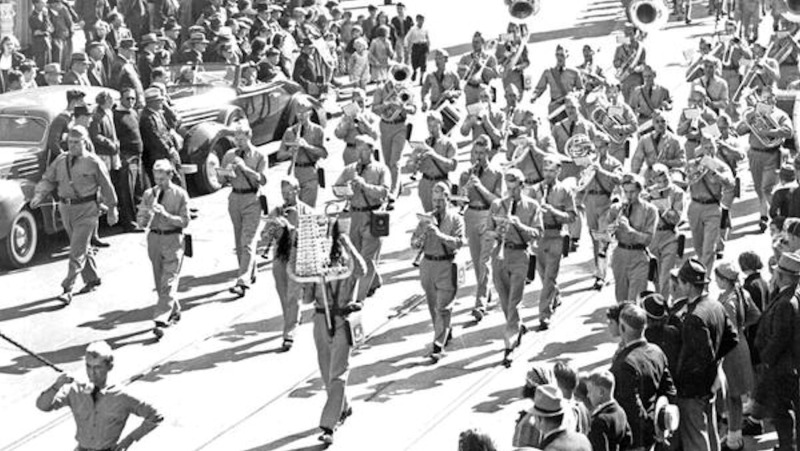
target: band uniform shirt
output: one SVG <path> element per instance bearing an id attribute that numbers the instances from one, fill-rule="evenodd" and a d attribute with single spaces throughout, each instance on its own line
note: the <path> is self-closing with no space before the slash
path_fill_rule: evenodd
<path id="1" fill-rule="evenodd" d="M 326 282 L 327 292 L 324 297 L 322 291 L 323 285 L 319 283 L 314 283 L 307 285 L 303 292 L 303 298 L 306 303 L 314 302 L 314 306 L 321 309 L 325 307 L 323 303 L 326 298 L 330 309 L 335 311 L 344 307 L 356 300 L 357 290 L 357 284 L 362 277 L 366 274 L 366 264 L 360 253 L 351 247 L 350 248 L 354 253 L 347 256 L 353 260 L 353 271 L 350 277 Z M 341 315 L 334 315 L 334 325 L 338 328 L 336 317 Z M 339 239 L 349 240 L 347 236 L 343 236 Z M 289 271 L 294 271 L 290 264 Z"/>
<path id="2" fill-rule="evenodd" d="M 299 137 L 302 137 L 309 145 L 322 148 L 324 149 L 324 130 L 320 125 L 313 123 L 305 125 L 299 123 L 290 127 L 287 131 L 292 133 L 284 133 L 279 152 L 284 153 L 289 145 L 293 141 L 292 137 L 298 138 L 298 131 L 302 132 Z M 315 164 L 321 157 L 314 156 L 304 148 L 298 147 L 295 159 L 295 173 L 301 165 Z"/>
<path id="3" fill-rule="evenodd" d="M 488 191 L 498 198 L 501 196 L 503 188 L 503 172 L 490 163 L 486 167 L 482 168 L 478 167 L 476 174 L 481 183 Z M 475 187 L 470 187 L 466 194 L 469 200 L 469 206 L 476 206 L 481 209 L 485 209 L 491 206 L 494 199 L 488 198 L 484 198 Z M 470 177 L 470 172 L 463 172 L 460 177 L 459 186 L 462 187 L 466 184 Z"/>
<path id="4" fill-rule="evenodd" d="M 534 97 L 538 97 L 542 95 L 549 85 L 551 102 L 560 102 L 565 96 L 574 91 L 579 90 L 583 90 L 584 86 L 580 72 L 573 68 L 565 67 L 564 68 L 552 67 L 543 72 L 534 90 Z M 563 92 L 556 78 L 556 76 L 565 90 Z"/>
<path id="5" fill-rule="evenodd" d="M 721 168 L 721 174 L 716 174 L 710 170 L 697 182 L 690 186 L 691 198 L 704 201 L 713 200 L 720 202 L 728 191 L 732 191 L 735 186 L 733 175 L 730 169 L 721 159 L 715 157 L 713 158 Z M 694 166 L 699 164 L 702 157 L 699 157 L 689 163 L 690 166 Z M 686 171 L 691 174 L 691 167 Z"/>
<path id="6" fill-rule="evenodd" d="M 248 145 L 248 149 L 242 149 L 235 147 L 227 151 L 222 160 L 221 164 L 222 168 L 232 165 L 237 156 L 242 158 L 246 166 L 266 178 L 266 170 L 268 166 L 267 159 L 262 152 L 251 145 Z M 261 185 L 260 180 L 254 181 L 237 171 L 233 177 L 223 176 L 224 181 L 230 181 L 231 187 L 235 190 L 258 190 Z"/>
<path id="7" fill-rule="evenodd" d="M 516 201 L 516 208 L 514 208 L 514 202 L 513 197 L 509 196 L 495 200 L 492 204 L 488 218 L 488 230 L 496 230 L 497 225 L 494 219 L 495 216 L 501 216 L 508 217 L 510 213 L 519 218 L 521 225 L 516 227 L 510 224 L 507 229 L 504 238 L 504 244 L 518 247 L 527 246 L 532 241 L 540 237 L 544 228 L 543 219 L 543 214 L 538 202 L 534 199 L 526 195 L 522 194 L 519 201 Z"/>
<path id="8" fill-rule="evenodd" d="M 179 217 L 179 225 L 162 215 L 154 215 L 150 224 L 150 230 L 169 231 L 188 227 L 190 220 L 190 216 L 188 207 L 189 199 L 188 193 L 181 187 L 169 181 L 168 187 L 163 190 L 158 186 L 153 187 L 145 191 L 142 197 L 137 216 L 137 221 L 141 227 L 146 226 L 152 213 L 147 212 L 147 209 L 156 202 L 160 203 L 168 214 Z"/>
<path id="9" fill-rule="evenodd" d="M 597 171 L 595 175 L 584 190 L 585 193 L 602 194 L 610 196 L 620 181 L 609 176 Z M 599 163 L 602 169 L 613 174 L 617 177 L 621 177 L 623 172 L 623 166 L 619 160 L 609 155 L 599 158 Z"/>
<path id="10" fill-rule="evenodd" d="M 543 135 L 541 133 L 538 139 L 531 138 L 524 144 L 516 148 L 513 159 L 516 160 L 518 156 L 516 152 L 524 152 L 520 160 L 515 166 L 522 171 L 526 178 L 525 183 L 530 184 L 540 183 L 543 178 L 543 173 L 545 154 L 558 155 L 555 142 L 553 138 L 548 134 Z"/>
<path id="11" fill-rule="evenodd" d="M 670 92 L 664 87 L 654 83 L 651 87 L 644 85 L 638 86 L 633 90 L 629 100 L 629 104 L 639 118 L 640 123 L 644 122 L 652 118 L 654 111 L 661 108 L 662 104 L 672 104 Z"/>
<path id="12" fill-rule="evenodd" d="M 631 172 L 638 174 L 646 163 L 649 169 L 656 163 L 662 163 L 671 169 L 678 168 L 683 168 L 686 164 L 685 150 L 676 137 L 670 131 L 666 130 L 661 136 L 657 135 L 655 131 L 647 134 L 639 143 L 631 161 Z"/>
<path id="13" fill-rule="evenodd" d="M 641 199 L 635 203 L 623 203 L 619 202 L 612 205 L 610 209 L 609 220 L 613 223 L 622 215 L 626 216 L 629 221 L 630 227 L 636 231 L 645 235 L 643 236 L 619 229 L 616 230 L 616 237 L 620 244 L 631 245 L 640 245 L 644 246 L 649 245 L 656 231 L 659 219 L 658 209 L 651 203 Z"/>
<path id="14" fill-rule="evenodd" d="M 469 85 L 472 77 L 466 77 L 470 74 L 474 76 L 473 72 L 485 63 L 485 67 L 480 75 L 480 81 L 484 84 L 489 84 L 491 80 L 498 77 L 497 66 L 497 61 L 494 55 L 488 53 L 483 51 L 477 53 L 473 51 L 461 57 L 458 63 L 458 75 L 462 78 L 464 78 Z"/>
<path id="15" fill-rule="evenodd" d="M 533 198 L 541 204 L 549 204 L 561 211 L 567 213 L 570 217 L 569 221 L 563 222 L 558 219 L 550 212 L 542 212 L 542 221 L 544 229 L 544 237 L 549 238 L 560 237 L 565 225 L 574 221 L 577 214 L 574 195 L 562 182 L 555 181 L 552 186 L 548 186 L 547 182 L 542 182 L 532 187 L 531 192 Z"/>
<path id="16" fill-rule="evenodd" d="M 47 194 L 56 189 L 59 199 L 69 199 L 74 200 L 79 198 L 96 197 L 99 191 L 104 203 L 110 208 L 117 207 L 117 197 L 106 166 L 97 155 L 86 150 L 83 155 L 77 157 L 67 153 L 61 153 L 47 169 L 35 189 L 37 193 Z"/>
<path id="17" fill-rule="evenodd" d="M 619 69 L 637 53 L 641 50 L 640 54 L 637 61 L 635 61 L 633 67 L 644 64 L 646 60 L 646 49 L 642 47 L 642 43 L 634 40 L 629 44 L 620 44 L 615 50 L 613 61 L 613 65 L 615 69 Z M 624 80 L 620 80 L 622 83 Z"/>
<path id="18" fill-rule="evenodd" d="M 685 136 L 687 140 L 692 141 L 698 144 L 702 136 L 702 129 L 705 127 L 716 123 L 718 117 L 716 112 L 712 109 L 708 107 L 704 107 L 699 113 L 696 130 L 692 131 L 692 120 L 686 117 L 685 112 L 680 115 L 676 132 L 680 136 Z"/>
<path id="19" fill-rule="evenodd" d="M 659 218 L 658 227 L 670 227 L 674 228 L 682 220 L 684 209 L 684 192 L 680 187 L 670 182 L 666 187 L 659 189 L 652 189 L 650 192 L 650 202 L 658 209 Z"/>
<path id="20" fill-rule="evenodd" d="M 381 115 L 376 108 L 391 104 L 390 102 L 398 102 L 397 95 L 392 93 L 396 90 L 401 88 L 395 86 L 392 81 L 387 80 L 380 85 L 375 91 L 373 96 L 372 111 L 379 116 L 384 121 L 389 121 L 394 112 L 396 107 L 386 110 Z M 405 121 L 407 117 L 407 112 L 403 109 L 398 115 L 396 120 L 400 122 Z"/>
<path id="21" fill-rule="evenodd" d="M 490 110 L 486 113 L 489 120 L 489 125 L 482 118 L 472 122 L 471 127 L 465 129 L 467 122 L 465 121 L 461 127 L 461 134 L 464 136 L 471 136 L 473 140 L 484 134 L 490 138 L 492 147 L 494 153 L 501 146 L 502 134 L 502 130 L 504 126 L 505 117 L 502 112 L 494 112 Z"/>
<path id="22" fill-rule="evenodd" d="M 715 75 L 711 80 L 706 81 L 705 77 L 701 77 L 693 82 L 693 88 L 700 87 L 707 95 L 711 102 L 724 101 L 727 106 L 729 99 L 729 90 L 727 81 Z"/>
<path id="23" fill-rule="evenodd" d="M 437 139 L 433 141 L 433 137 L 429 137 L 426 142 L 434 151 L 436 154 L 449 160 L 446 163 L 435 160 L 431 157 L 424 157 L 420 159 L 419 166 L 420 173 L 427 179 L 440 180 L 448 180 L 448 174 L 456 168 L 457 162 L 455 158 L 457 151 L 456 147 L 452 140 L 443 134 Z"/>
<path id="24" fill-rule="evenodd" d="M 581 71 L 584 79 L 583 82 L 589 92 L 603 83 L 596 79 L 605 80 L 606 78 L 601 67 L 597 63 L 584 61 L 584 62 L 576 68 Z"/>
<path id="25" fill-rule="evenodd" d="M 565 150 L 565 143 L 572 137 L 579 134 L 586 134 L 592 141 L 597 133 L 597 129 L 594 124 L 580 117 L 574 121 L 570 118 L 565 119 L 553 126 L 551 132 L 555 141 L 559 153 L 566 155 Z"/>
<path id="26" fill-rule="evenodd" d="M 374 139 L 379 136 L 378 125 L 379 119 L 375 114 L 365 109 L 358 113 L 359 124 L 355 124 L 355 120 L 344 121 L 346 120 L 341 120 L 334 131 L 334 135 L 345 142 L 347 146 L 351 147 L 355 146 L 355 141 L 356 137 L 364 135 L 372 137 Z"/>
<path id="27" fill-rule="evenodd" d="M 443 213 L 441 218 L 438 223 L 438 228 L 442 234 L 446 235 L 451 238 L 444 240 L 432 234 L 426 235 L 423 244 L 422 249 L 424 254 L 436 257 L 449 256 L 453 256 L 463 245 L 466 239 L 464 221 L 455 209 L 447 207 Z M 415 240 L 422 234 L 422 229 L 418 226 L 413 235 L 411 240 Z M 431 215 L 436 215 L 435 211 L 429 213 Z"/>
<path id="28" fill-rule="evenodd" d="M 753 56 L 751 51 L 740 44 L 736 44 L 731 41 L 723 43 L 722 49 L 719 53 L 719 58 L 723 64 L 723 71 L 727 70 L 739 72 L 741 65 L 741 61 L 744 59 L 748 59 L 752 60 Z M 730 55 L 729 59 L 730 63 L 729 65 L 724 65 L 728 52 Z"/>
<path id="29" fill-rule="evenodd" d="M 446 69 L 440 74 L 437 70 L 426 75 L 421 88 L 421 98 L 423 98 L 430 92 L 430 104 L 433 106 L 440 102 L 444 93 L 451 90 L 456 98 L 460 97 L 461 87 L 461 83 L 457 74 L 453 70 Z"/>
<path id="30" fill-rule="evenodd" d="M 127 394 L 119 388 L 112 386 L 101 389 L 94 396 L 97 400 L 93 399 L 94 384 L 74 381 L 62 386 L 50 400 L 48 396 L 49 389 L 40 395 L 36 403 L 39 410 L 50 411 L 67 406 L 72 410 L 76 425 L 76 437 L 79 447 L 93 450 L 114 449 L 125 427 L 128 418 L 131 414 L 143 418 L 143 424 L 130 436 L 135 442 L 163 421 L 163 417 L 154 407 Z"/>
<path id="31" fill-rule="evenodd" d="M 770 115 L 774 123 L 778 125 L 778 128 L 781 132 L 781 138 L 786 139 L 792 138 L 794 131 L 792 121 L 790 117 L 785 112 L 774 106 Z M 749 146 L 755 150 L 761 150 L 774 149 L 765 147 L 754 135 L 747 124 L 745 116 L 754 110 L 751 109 L 746 112 L 741 122 L 736 127 L 736 132 L 740 135 L 749 134 L 748 141 Z"/>
<path id="32" fill-rule="evenodd" d="M 372 161 L 368 164 L 363 166 L 358 162 L 346 166 L 337 181 L 335 185 L 344 185 L 351 181 L 358 174 L 365 180 L 366 184 L 364 188 L 353 185 L 353 195 L 351 198 L 351 207 L 357 208 L 374 207 L 382 204 L 386 201 L 390 189 L 391 177 L 386 166 L 380 162 Z"/>

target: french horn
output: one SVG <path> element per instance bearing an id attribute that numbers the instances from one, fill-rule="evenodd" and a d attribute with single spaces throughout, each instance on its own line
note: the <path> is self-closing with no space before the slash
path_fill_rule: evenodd
<path id="1" fill-rule="evenodd" d="M 514 18 L 520 20 L 524 20 L 539 13 L 541 4 L 541 0 L 505 0 L 505 3 L 508 8 L 509 14 Z"/>

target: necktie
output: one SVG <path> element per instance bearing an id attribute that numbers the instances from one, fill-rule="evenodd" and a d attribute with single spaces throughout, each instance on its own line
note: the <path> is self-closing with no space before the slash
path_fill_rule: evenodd
<path id="1" fill-rule="evenodd" d="M 92 399 L 95 404 L 96 404 L 100 395 L 100 391 L 101 391 L 100 387 L 96 386 L 94 386 L 91 395 Z"/>
<path id="2" fill-rule="evenodd" d="M 159 190 L 159 192 L 157 196 L 157 203 L 163 205 L 163 200 L 165 195 L 165 191 L 163 190 Z"/>
<path id="3" fill-rule="evenodd" d="M 511 206 L 511 215 L 516 215 L 517 211 L 518 202 L 519 201 L 513 200 Z"/>

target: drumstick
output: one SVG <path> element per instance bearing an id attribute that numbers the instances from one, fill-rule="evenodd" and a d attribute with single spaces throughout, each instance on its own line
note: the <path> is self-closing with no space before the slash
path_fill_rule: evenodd
<path id="1" fill-rule="evenodd" d="M 26 347 L 0 332 L 0 338 L 4 339 L 24 352 L 37 360 L 47 366 L 59 373 L 64 373 L 64 370 L 63 370 L 45 358 L 30 350 Z"/>

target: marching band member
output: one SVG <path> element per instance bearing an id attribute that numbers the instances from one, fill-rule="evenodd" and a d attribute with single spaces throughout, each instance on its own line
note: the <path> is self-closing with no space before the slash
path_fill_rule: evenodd
<path id="1" fill-rule="evenodd" d="M 722 71 L 721 75 L 728 85 L 729 99 L 733 101 L 733 96 L 742 81 L 741 68 L 743 59 L 753 60 L 753 55 L 748 45 L 737 36 L 733 36 L 723 44 L 721 60 L 722 62 Z"/>
<path id="2" fill-rule="evenodd" d="M 656 72 L 651 66 L 645 66 L 642 72 L 643 84 L 634 88 L 630 95 L 626 99 L 628 103 L 637 115 L 638 119 L 640 125 L 654 118 L 656 111 L 663 110 L 670 110 L 672 107 L 672 100 L 669 90 L 662 86 L 655 83 Z M 623 96 L 624 94 L 624 85 L 623 87 Z"/>
<path id="3" fill-rule="evenodd" d="M 511 352 L 520 345 L 522 337 L 528 330 L 521 322 L 518 307 L 521 302 L 530 260 L 528 252 L 530 242 L 539 238 L 542 230 L 542 212 L 538 203 L 533 199 L 523 194 L 523 173 L 517 169 L 511 168 L 504 174 L 507 187 L 507 195 L 493 201 L 487 221 L 486 240 L 495 240 L 497 244 L 493 257 L 492 268 L 494 283 L 506 321 L 504 332 L 505 351 L 503 363 L 508 367 L 511 363 Z M 498 224 L 500 216 L 507 219 Z"/>
<path id="4" fill-rule="evenodd" d="M 402 72 L 404 71 L 410 74 L 408 67 L 403 65 L 394 65 L 391 70 L 392 76 L 387 79 L 375 90 L 372 108 L 374 113 L 381 117 L 380 127 L 380 134 L 383 163 L 388 167 L 391 177 L 391 187 L 387 209 L 392 210 L 399 185 L 399 161 L 407 141 L 407 115 L 416 113 L 416 107 L 410 99 L 411 95 L 404 83 Z M 399 98 L 405 94 L 409 96 L 409 101 L 404 102 Z"/>
<path id="5" fill-rule="evenodd" d="M 326 392 L 327 398 L 320 417 L 320 427 L 322 434 L 317 438 L 326 445 L 332 444 L 334 432 L 353 412 L 345 392 L 349 373 L 349 363 L 352 346 L 349 337 L 348 315 L 359 310 L 361 306 L 355 300 L 361 290 L 360 283 L 364 281 L 366 263 L 349 238 L 345 221 L 338 221 L 338 227 L 333 227 L 331 257 L 341 254 L 341 259 L 353 259 L 354 270 L 348 278 L 330 281 L 323 284 L 314 283 L 305 289 L 305 301 L 309 303 L 313 302 L 315 307 L 313 330 L 320 372 Z M 328 328 L 325 301 L 332 317 L 332 330 Z M 291 274 L 294 270 L 291 264 L 287 267 Z"/>
<path id="6" fill-rule="evenodd" d="M 727 191 L 732 191 L 734 187 L 734 179 L 730 169 L 717 155 L 717 143 L 709 138 L 704 137 L 698 150 L 698 156 L 687 163 L 687 181 L 691 198 L 687 214 L 692 235 L 693 245 L 699 260 L 708 268 L 713 268 L 720 229 L 722 211 L 721 202 Z"/>
<path id="7" fill-rule="evenodd" d="M 683 217 L 684 207 L 684 191 L 673 182 L 670 176 L 668 167 L 660 163 L 653 165 L 653 185 L 649 186 L 646 194 L 650 201 L 658 210 L 658 220 L 656 230 L 648 247 L 651 253 L 658 261 L 658 276 L 655 284 L 656 290 L 668 300 L 671 292 L 670 273 L 680 260 L 678 256 L 678 236 L 675 230 Z"/>
<path id="8" fill-rule="evenodd" d="M 431 211 L 433 207 L 431 196 L 432 192 L 431 188 L 440 181 L 450 184 L 449 177 L 450 172 L 454 171 L 457 164 L 456 158 L 457 149 L 452 140 L 442 132 L 443 120 L 441 114 L 436 111 L 429 111 L 427 115 L 427 124 L 430 135 L 425 141 L 426 147 L 419 156 L 419 170 L 423 176 L 419 183 L 418 194 L 424 211 Z"/>
<path id="9" fill-rule="evenodd" d="M 582 74 L 584 83 L 585 92 L 588 93 L 602 86 L 606 85 L 607 80 L 602 69 L 594 60 L 595 50 L 588 44 L 583 46 L 582 53 L 584 58 L 584 62 L 576 68 Z"/>
<path id="10" fill-rule="evenodd" d="M 155 186 L 145 191 L 138 209 L 137 220 L 140 227 L 150 229 L 147 238 L 148 255 L 151 262 L 158 300 L 153 312 L 153 319 L 155 323 L 155 332 L 159 338 L 163 333 L 162 329 L 181 320 L 181 307 L 176 295 L 178 290 L 179 276 L 184 254 L 184 237 L 183 230 L 189 225 L 190 219 L 188 207 L 189 195 L 182 187 L 171 182 L 175 169 L 168 159 L 161 159 L 154 163 L 153 170 Z"/>
<path id="11" fill-rule="evenodd" d="M 371 232 L 371 225 L 372 212 L 379 209 L 388 199 L 390 188 L 390 176 L 388 168 L 382 163 L 374 160 L 374 152 L 378 144 L 370 137 L 362 135 L 356 138 L 356 147 L 359 157 L 357 162 L 345 167 L 335 185 L 340 186 L 351 185 L 353 193 L 350 199 L 350 214 L 351 222 L 349 235 L 353 245 L 366 262 L 366 270 L 361 279 L 356 300 L 360 303 L 382 285 L 381 278 L 377 271 L 377 262 L 380 253 L 381 243 L 380 237 L 373 236 Z"/>
<path id="12" fill-rule="evenodd" d="M 282 207 L 277 207 L 269 214 L 263 234 L 268 242 L 274 240 L 275 249 L 272 270 L 275 283 L 275 287 L 281 303 L 283 318 L 283 338 L 282 349 L 287 352 L 292 348 L 294 341 L 294 332 L 299 323 L 299 302 L 303 295 L 303 286 L 289 277 L 288 267 L 295 240 L 299 216 L 314 214 L 314 209 L 301 201 L 298 196 L 299 192 L 299 182 L 294 177 L 288 176 L 281 181 L 281 193 L 284 203 Z"/>
<path id="13" fill-rule="evenodd" d="M 740 30 L 741 38 L 747 42 L 753 42 L 758 40 L 759 32 L 759 28 L 761 13 L 760 9 L 762 2 L 758 0 L 743 0 L 738 3 L 741 27 Z"/>
<path id="14" fill-rule="evenodd" d="M 613 60 L 613 66 L 618 72 L 617 77 L 620 81 L 621 85 L 621 90 L 626 102 L 630 102 L 632 94 L 635 88 L 643 84 L 643 70 L 647 67 L 646 62 L 646 52 L 641 41 L 638 29 L 631 23 L 626 23 L 623 30 L 624 35 L 623 42 L 616 48 Z"/>
<path id="15" fill-rule="evenodd" d="M 756 42 L 752 44 L 752 50 L 754 61 L 749 71 L 752 75 L 742 80 L 744 84 L 743 88 L 750 88 L 757 89 L 762 86 L 766 86 L 775 87 L 781 78 L 779 62 L 770 56 L 765 55 L 767 49 L 761 44 Z"/>
<path id="16" fill-rule="evenodd" d="M 708 102 L 708 106 L 717 114 L 727 109 L 729 100 L 729 88 L 727 82 L 719 76 L 722 64 L 720 60 L 713 56 L 706 56 L 702 58 L 703 70 L 703 76 L 699 78 L 692 83 L 692 90 L 699 88 L 707 96 Z"/>
<path id="17" fill-rule="evenodd" d="M 686 141 L 684 149 L 687 159 L 694 159 L 695 150 L 700 144 L 701 135 L 702 129 L 709 125 L 716 123 L 717 119 L 717 113 L 707 106 L 708 97 L 702 88 L 693 86 L 690 92 L 687 108 L 681 114 L 676 132 L 678 136 L 686 136 Z"/>
<path id="18" fill-rule="evenodd" d="M 516 147 L 513 143 L 516 139 L 525 134 L 526 129 L 523 123 L 524 116 L 523 111 L 529 109 L 520 104 L 521 98 L 521 93 L 512 84 L 505 92 L 504 96 L 506 101 L 506 105 L 502 110 L 504 117 L 502 135 L 500 148 L 505 149 L 506 153 L 506 158 L 510 160 Z"/>
<path id="19" fill-rule="evenodd" d="M 638 123 L 632 108 L 625 103 L 621 95 L 619 82 L 615 81 L 611 81 L 606 84 L 606 96 L 610 103 L 606 111 L 606 115 L 603 119 L 602 127 L 607 134 L 611 137 L 616 137 L 616 139 L 610 139 L 608 146 L 608 154 L 623 164 L 630 155 L 631 138 L 636 131 Z"/>
<path id="20" fill-rule="evenodd" d="M 531 101 L 532 104 L 542 95 L 549 86 L 550 102 L 548 105 L 548 110 L 550 121 L 554 123 L 561 119 L 562 114 L 556 113 L 556 110 L 563 106 L 568 95 L 574 91 L 579 91 L 583 90 L 583 82 L 580 73 L 575 69 L 566 67 L 566 60 L 568 56 L 568 51 L 560 45 L 557 45 L 555 55 L 557 64 L 553 67 L 545 70 L 535 88 Z"/>
<path id="21" fill-rule="evenodd" d="M 645 180 L 649 183 L 652 178 L 651 169 L 655 163 L 662 163 L 671 169 L 685 167 L 686 159 L 684 150 L 677 138 L 667 127 L 666 117 L 663 111 L 656 111 L 653 117 L 653 123 L 654 129 L 640 140 L 631 162 L 631 172 L 645 176 Z"/>
<path id="22" fill-rule="evenodd" d="M 593 289 L 600 290 L 605 285 L 607 268 L 607 253 L 609 240 L 599 238 L 601 233 L 606 231 L 608 226 L 608 215 L 611 204 L 611 195 L 622 179 L 622 163 L 609 154 L 610 139 L 605 133 L 597 133 L 593 143 L 596 149 L 597 155 L 591 166 L 582 170 L 589 170 L 595 173 L 586 186 L 581 189 L 579 195 L 584 206 L 587 224 L 592 238 L 595 269 L 595 281 Z"/>
<path id="23" fill-rule="evenodd" d="M 224 184 L 230 184 L 232 189 L 228 199 L 228 210 L 233 226 L 238 268 L 236 285 L 228 291 L 242 298 L 256 278 L 255 250 L 256 251 L 261 214 L 261 207 L 259 199 L 260 188 L 266 184 L 267 157 L 251 144 L 252 130 L 246 120 L 240 120 L 234 125 L 233 132 L 235 147 L 227 151 L 222 160 L 221 167 L 232 169 L 232 175 L 219 174 L 220 181 Z"/>
<path id="24" fill-rule="evenodd" d="M 564 226 L 570 224 L 576 220 L 577 213 L 573 192 L 562 184 L 558 179 L 561 168 L 561 159 L 551 157 L 544 160 L 544 180 L 531 189 L 534 198 L 539 202 L 542 211 L 544 232 L 539 242 L 537 254 L 537 271 L 540 276 L 542 284 L 539 303 L 540 319 L 539 330 L 548 330 L 553 310 L 560 305 L 560 292 L 556 281 L 560 268 L 561 259 L 564 252 L 564 237 L 567 233 Z"/>
<path id="25" fill-rule="evenodd" d="M 345 166 L 352 164 L 358 160 L 358 154 L 355 147 L 355 138 L 360 135 L 365 135 L 370 137 L 375 140 L 378 140 L 378 128 L 379 118 L 366 107 L 366 92 L 361 88 L 353 88 L 352 103 L 358 106 L 358 110 L 353 114 L 345 114 L 340 122 L 334 131 L 334 136 L 345 141 L 345 147 L 342 155 Z"/>
<path id="26" fill-rule="evenodd" d="M 450 55 L 445 49 L 436 49 L 431 52 L 433 54 L 436 70 L 426 75 L 423 81 L 420 95 L 421 99 L 421 107 L 423 112 L 427 111 L 429 107 L 432 109 L 437 109 L 446 102 L 453 102 L 461 96 L 461 82 L 458 75 L 454 72 L 446 67 Z M 430 95 L 430 102 L 425 101 L 429 93 Z"/>
<path id="27" fill-rule="evenodd" d="M 649 255 L 646 248 L 652 241 L 658 222 L 658 211 L 656 207 L 643 199 L 641 195 L 644 188 L 644 180 L 637 174 L 624 174 L 622 181 L 622 187 L 624 195 L 624 201 L 611 205 L 609 214 L 610 228 L 615 235 L 618 242 L 612 257 L 612 269 L 615 280 L 615 295 L 618 303 L 628 300 L 636 299 L 639 294 L 647 288 L 649 265 Z"/>
<path id="28" fill-rule="evenodd" d="M 510 22 L 507 28 L 507 33 L 512 37 L 509 41 L 502 43 L 497 47 L 498 51 L 498 62 L 502 70 L 502 80 L 505 90 L 512 84 L 521 92 L 525 90 L 525 79 L 524 72 L 530 65 L 530 61 L 527 47 L 528 31 L 527 25 Z"/>
<path id="29" fill-rule="evenodd" d="M 313 112 L 313 106 L 308 100 L 302 100 L 297 103 L 296 111 L 298 123 L 292 126 L 285 132 L 277 154 L 278 160 L 291 158 L 294 166 L 293 173 L 300 183 L 300 200 L 315 208 L 319 189 L 319 181 L 317 167 L 319 160 L 327 158 L 328 153 L 324 145 L 324 128 L 310 120 Z"/>
<path id="30" fill-rule="evenodd" d="M 500 170 L 490 163 L 491 142 L 487 136 L 481 135 L 476 138 L 473 144 L 471 152 L 471 168 L 461 174 L 459 182 L 460 192 L 465 193 L 469 201 L 464 217 L 466 236 L 472 262 L 476 277 L 476 293 L 475 306 L 472 311 L 473 316 L 478 323 L 485 316 L 487 307 L 491 299 L 491 291 L 489 285 L 491 278 L 491 274 L 489 262 L 490 256 L 490 248 L 483 238 L 490 207 L 494 201 L 502 195 L 503 176 Z"/>
<path id="31" fill-rule="evenodd" d="M 508 150 L 507 156 L 513 166 L 521 170 L 525 177 L 525 184 L 530 186 L 541 182 L 544 177 L 543 172 L 544 158 L 548 156 L 558 156 L 554 140 L 540 127 L 540 123 L 535 116 L 533 110 L 529 107 L 521 107 L 518 114 L 522 119 L 522 127 L 518 129 L 520 134 L 510 146 Z"/>
<path id="32" fill-rule="evenodd" d="M 483 106 L 478 113 L 469 113 L 461 126 L 460 131 L 463 137 L 471 135 L 473 140 L 482 135 L 490 137 L 492 152 L 490 159 L 494 156 L 499 149 L 502 143 L 504 122 L 505 118 L 503 113 L 499 111 L 493 111 L 493 104 L 489 87 L 484 85 L 481 88 L 479 99 L 479 103 Z"/>
<path id="33" fill-rule="evenodd" d="M 420 265 L 420 281 L 425 293 L 434 329 L 434 338 L 430 358 L 437 363 L 444 355 L 444 349 L 452 338 L 451 318 L 452 314 L 452 306 L 458 288 L 453 259 L 464 242 L 464 221 L 455 208 L 450 208 L 450 188 L 447 182 L 437 182 L 431 189 L 433 209 L 427 211 L 433 220 L 421 221 L 412 235 L 411 241 L 412 247 L 421 249 L 424 257 Z"/>
<path id="34" fill-rule="evenodd" d="M 798 45 L 794 38 L 800 27 L 798 24 L 783 20 L 785 26 L 781 31 L 774 33 L 771 37 L 771 50 L 768 56 L 772 57 L 778 62 L 780 75 L 778 82 L 778 88 L 785 89 L 790 82 L 800 79 L 800 73 L 798 73 Z"/>
<path id="35" fill-rule="evenodd" d="M 762 233 L 766 230 L 768 220 L 767 216 L 772 196 L 772 191 L 777 181 L 777 171 L 780 165 L 781 157 L 780 147 L 784 140 L 793 137 L 792 121 L 785 112 L 774 106 L 776 102 L 772 87 L 761 86 L 756 92 L 763 106 L 757 106 L 745 112 L 742 120 L 736 127 L 736 132 L 740 135 L 749 134 L 749 144 L 748 159 L 754 187 L 760 203 L 760 228 Z M 751 127 L 755 120 L 770 128 L 754 133 Z M 758 112 L 759 108 L 769 111 Z M 766 115 L 766 119 L 757 117 Z"/>
<path id="36" fill-rule="evenodd" d="M 725 194 L 721 200 L 721 204 L 723 208 L 721 224 L 720 235 L 716 251 L 716 255 L 717 259 L 722 258 L 725 246 L 731 227 L 730 212 L 735 198 L 740 196 L 741 185 L 738 175 L 738 163 L 745 159 L 745 153 L 741 146 L 739 137 L 735 132 L 731 130 L 731 118 L 726 114 L 722 112 L 716 122 L 721 135 L 717 140 L 718 152 L 718 156 L 731 170 L 735 184 L 734 190 L 725 191 Z"/>
<path id="37" fill-rule="evenodd" d="M 458 63 L 458 74 L 461 79 L 466 81 L 463 91 L 464 91 L 467 106 L 477 102 L 479 99 L 480 85 L 484 84 L 489 85 L 492 80 L 498 77 L 497 61 L 494 55 L 487 52 L 485 46 L 485 40 L 480 32 L 476 32 L 472 39 L 472 45 L 473 51 L 463 56 Z"/>

